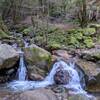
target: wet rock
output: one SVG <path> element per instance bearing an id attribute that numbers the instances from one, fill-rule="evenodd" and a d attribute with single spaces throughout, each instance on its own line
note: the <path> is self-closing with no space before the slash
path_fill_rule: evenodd
<path id="1" fill-rule="evenodd" d="M 9 77 L 10 76 L 0 76 L 0 83 L 4 83 L 8 81 Z"/>
<path id="2" fill-rule="evenodd" d="M 77 65 L 83 70 L 86 77 L 84 78 L 86 78 L 86 82 L 87 86 L 88 87 L 92 85 L 96 87 L 97 84 L 100 84 L 100 67 L 95 63 L 89 61 L 83 60 L 81 60 L 81 59 L 77 61 Z M 99 89 L 100 89 L 100 88 L 99 87 Z"/>
<path id="3" fill-rule="evenodd" d="M 69 72 L 65 70 L 60 70 L 62 69 L 59 70 L 58 68 L 58 70 L 54 76 L 55 83 L 58 84 L 68 84 L 71 79 L 70 73 Z"/>
<path id="4" fill-rule="evenodd" d="M 19 59 L 19 55 L 18 54 L 14 49 L 12 46 L 5 44 L 1 44 L 0 47 L 0 69 L 10 68 L 14 66 L 18 60 Z"/>
<path id="5" fill-rule="evenodd" d="M 32 72 L 30 73 L 40 74 L 41 76 L 41 72 L 45 73 L 44 72 L 46 73 L 50 68 L 51 60 L 51 54 L 47 51 L 39 47 L 34 44 L 32 45 L 28 46 L 30 47 L 24 48 L 25 56 L 28 66 L 27 69 L 28 67 L 28 71 Z"/>
<path id="6" fill-rule="evenodd" d="M 100 84 L 92 84 L 88 85 L 86 89 L 92 93 L 100 93 Z"/>

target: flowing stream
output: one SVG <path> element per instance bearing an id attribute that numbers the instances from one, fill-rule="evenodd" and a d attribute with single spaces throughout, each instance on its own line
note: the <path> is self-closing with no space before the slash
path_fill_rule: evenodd
<path id="1" fill-rule="evenodd" d="M 64 85 L 62 85 L 71 91 L 71 92 L 76 93 L 86 93 L 82 88 L 80 83 L 80 79 L 78 73 L 75 69 L 75 67 L 74 63 L 72 63 L 68 64 L 63 61 L 59 61 L 54 64 L 50 72 L 43 81 L 31 81 L 25 80 L 26 74 L 26 68 L 24 63 L 24 59 L 22 55 L 20 57 L 20 62 L 19 66 L 20 65 L 18 70 L 18 74 L 19 74 L 18 80 L 13 81 L 8 84 L 7 87 L 11 89 L 11 90 L 18 91 L 22 91 L 31 89 L 38 88 L 47 87 L 47 86 L 55 84 L 54 77 L 55 74 L 58 68 L 60 67 L 65 70 L 69 72 L 71 77 L 71 80 L 67 83 L 69 84 Z"/>

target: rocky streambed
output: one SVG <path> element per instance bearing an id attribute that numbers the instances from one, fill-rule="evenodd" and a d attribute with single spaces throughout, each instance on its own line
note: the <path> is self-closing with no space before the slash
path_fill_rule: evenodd
<path id="1" fill-rule="evenodd" d="M 17 49 L 14 49 L 14 47 L 7 44 L 0 44 L 0 84 L 1 82 L 0 89 L 0 100 L 41 100 L 42 97 L 45 100 L 95 100 L 95 99 L 99 100 L 99 96 L 98 98 L 94 98 L 94 97 L 90 99 L 86 94 L 82 93 L 81 92 L 76 94 L 75 92 L 70 92 L 68 91 L 70 90 L 62 85 L 67 84 L 67 81 L 70 80 L 70 74 L 65 71 L 59 71 L 59 69 L 57 74 L 55 74 L 55 80 L 56 80 L 54 84 L 51 86 L 44 87 L 36 89 L 29 90 L 18 92 L 13 92 L 6 88 L 4 88 L 6 84 L 7 84 L 13 80 L 18 80 L 17 73 L 17 72 L 19 65 L 19 60 L 20 56 Z M 67 64 L 71 62 L 75 62 L 75 70 L 77 70 L 80 79 L 80 83 L 82 87 L 86 90 L 90 92 L 97 93 L 99 94 L 100 90 L 100 81 L 99 83 L 100 73 L 99 60 L 99 58 L 97 62 L 88 58 L 88 59 L 89 60 L 85 59 L 84 55 L 91 55 L 89 52 L 89 54 L 81 52 L 79 52 L 77 53 L 76 51 L 77 56 L 78 54 L 79 53 L 81 54 L 76 58 L 73 57 L 73 55 L 65 50 L 55 50 L 50 53 L 42 48 L 39 47 L 34 44 L 31 45 L 23 48 L 25 59 L 24 61 L 27 63 L 24 63 L 28 66 L 26 67 L 27 71 L 27 75 L 26 79 L 32 81 L 43 81 L 45 78 L 49 73 L 53 66 L 53 64 L 61 60 L 67 63 Z"/>

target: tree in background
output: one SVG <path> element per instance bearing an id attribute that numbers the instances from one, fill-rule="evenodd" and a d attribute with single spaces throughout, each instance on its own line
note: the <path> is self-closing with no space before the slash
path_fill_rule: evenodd
<path id="1" fill-rule="evenodd" d="M 87 20 L 88 22 L 87 18 L 88 20 L 87 15 L 87 9 L 86 0 L 78 0 L 77 3 L 77 4 L 79 8 L 78 11 L 79 9 L 78 13 L 78 17 L 80 24 L 81 27 L 83 28 L 87 26 Z"/>
<path id="2" fill-rule="evenodd" d="M 16 24 L 18 19 L 21 17 L 21 13 L 20 12 L 22 5 L 23 0 L 4 0 L 2 4 L 3 8 L 2 6 L 3 10 L 2 8 L 2 16 L 3 20 L 8 19 L 6 18 L 11 18 L 13 22 L 13 24 Z"/>

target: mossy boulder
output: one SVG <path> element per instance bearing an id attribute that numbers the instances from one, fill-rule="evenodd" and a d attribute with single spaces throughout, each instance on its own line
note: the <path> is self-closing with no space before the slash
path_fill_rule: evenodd
<path id="1" fill-rule="evenodd" d="M 39 47 L 34 44 L 30 45 L 29 47 L 25 48 L 24 47 L 25 56 L 28 66 L 28 72 L 31 68 L 31 73 L 33 73 L 37 74 L 37 72 L 40 76 L 42 72 L 42 76 L 44 73 L 45 75 L 47 71 L 48 72 L 50 67 L 51 61 L 51 54 L 47 51 Z"/>

